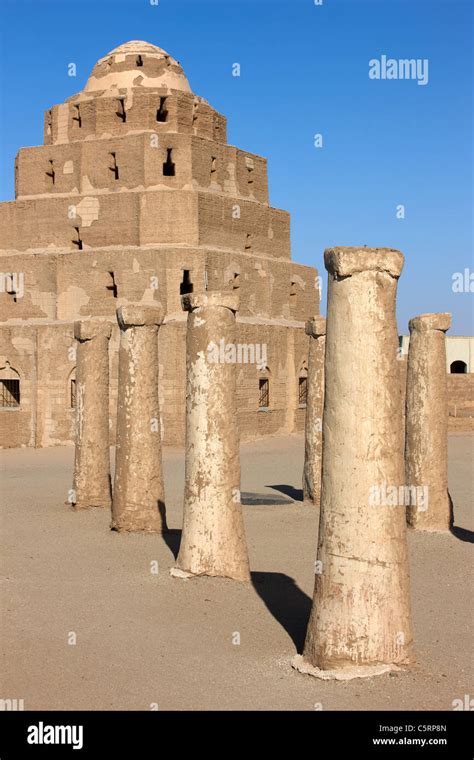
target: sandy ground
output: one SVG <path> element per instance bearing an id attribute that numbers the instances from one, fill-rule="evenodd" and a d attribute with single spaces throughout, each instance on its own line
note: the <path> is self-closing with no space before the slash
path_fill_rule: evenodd
<path id="1" fill-rule="evenodd" d="M 184 466 L 182 450 L 166 449 L 164 457 L 169 525 L 177 530 L 166 541 L 154 535 L 119 535 L 109 530 L 109 513 L 97 510 L 74 514 L 64 503 L 71 484 L 73 448 L 5 451 L 1 453 L 1 616 L 0 639 L 2 658 L 0 698 L 24 699 L 25 709 L 147 710 L 155 703 L 163 710 L 247 709 L 284 710 L 344 709 L 395 710 L 452 709 L 452 700 L 474 693 L 471 654 L 474 520 L 472 511 L 474 435 L 450 435 L 450 483 L 457 527 L 454 534 L 436 535 L 410 534 L 412 597 L 417 664 L 411 672 L 343 683 L 323 682 L 293 671 L 289 661 L 302 645 L 311 601 L 317 530 L 316 510 L 301 504 L 302 436 L 278 438 L 242 446 L 242 491 L 249 494 L 244 512 L 254 584 L 207 578 L 184 581 L 169 577 L 181 525 Z M 67 643 L 70 632 L 76 633 L 76 645 Z M 271 504 L 257 503 L 264 492 Z M 158 562 L 159 574 L 151 573 L 152 562 Z"/>

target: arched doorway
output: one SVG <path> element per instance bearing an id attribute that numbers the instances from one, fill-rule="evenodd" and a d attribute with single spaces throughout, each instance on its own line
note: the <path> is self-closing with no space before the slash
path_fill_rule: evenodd
<path id="1" fill-rule="evenodd" d="M 456 360 L 451 363 L 450 368 L 450 373 L 455 374 L 467 373 L 467 365 L 464 361 L 460 360 Z"/>

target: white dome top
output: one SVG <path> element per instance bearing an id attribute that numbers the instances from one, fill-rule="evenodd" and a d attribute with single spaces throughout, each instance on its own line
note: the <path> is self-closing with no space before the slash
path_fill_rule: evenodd
<path id="1" fill-rule="evenodd" d="M 134 87 L 165 88 L 191 92 L 189 83 L 179 63 L 162 49 L 150 43 L 143 41 L 130 41 L 114 49 L 96 63 L 84 88 L 84 92 L 91 93 L 125 88 L 129 89 Z"/>

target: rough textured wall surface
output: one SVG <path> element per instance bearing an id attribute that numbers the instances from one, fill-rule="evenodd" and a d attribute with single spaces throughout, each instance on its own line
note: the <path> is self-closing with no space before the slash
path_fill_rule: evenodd
<path id="1" fill-rule="evenodd" d="M 474 431 L 474 373 L 468 373 L 464 374 L 448 374 L 447 380 L 448 386 L 448 430 L 463 432 Z"/>
<path id="2" fill-rule="evenodd" d="M 0 294 L 0 322 L 6 361 L 21 368 L 22 401 L 19 410 L 0 412 L 0 445 L 53 445 L 71 440 L 71 361 L 66 352 L 75 320 L 101 317 L 115 323 L 116 309 L 131 303 L 162 304 L 166 317 L 159 339 L 164 348 L 160 368 L 160 403 L 164 443 L 184 443 L 184 330 L 180 296 L 210 290 L 238 292 L 241 304 L 237 329 L 240 342 L 267 347 L 271 402 L 265 412 L 259 412 L 259 369 L 249 363 L 237 366 L 238 415 L 244 437 L 303 430 L 305 410 L 298 407 L 298 374 L 308 360 L 303 323 L 320 309 L 315 269 L 291 262 L 289 213 L 270 207 L 266 159 L 226 143 L 226 118 L 191 91 L 182 67 L 162 50 L 146 42 L 134 41 L 118 47 L 98 62 L 83 90 L 45 113 L 44 145 L 19 149 L 15 164 L 15 201 L 0 204 L 0 267 L 3 271 Z M 110 345 L 111 433 L 113 441 L 117 378 L 118 329 L 114 326 Z M 26 325 L 34 328 L 34 343 L 26 365 L 11 339 Z M 1 434 L 8 417 L 15 435 Z"/>

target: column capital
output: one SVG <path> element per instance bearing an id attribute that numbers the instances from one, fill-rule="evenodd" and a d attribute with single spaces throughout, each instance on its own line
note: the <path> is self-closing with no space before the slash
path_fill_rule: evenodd
<path id="1" fill-rule="evenodd" d="M 182 310 L 191 312 L 196 309 L 210 307 L 220 307 L 227 308 L 234 312 L 238 311 L 240 304 L 240 299 L 239 294 L 233 291 L 207 291 L 200 293 L 192 293 L 181 296 Z"/>
<path id="2" fill-rule="evenodd" d="M 425 313 L 410 319 L 409 324 L 410 333 L 415 330 L 422 332 L 427 332 L 431 330 L 436 330 L 446 332 L 451 326 L 451 313 Z"/>
<path id="3" fill-rule="evenodd" d="M 389 248 L 372 248 L 355 246 L 353 247 L 341 247 L 327 248 L 324 252 L 324 261 L 327 271 L 337 278 L 348 277 L 366 271 L 385 272 L 398 279 L 404 266 L 404 256 L 400 251 Z"/>
<path id="4" fill-rule="evenodd" d="M 310 336 L 314 338 L 322 337 L 326 335 L 326 318 L 318 315 L 313 317 L 305 323 L 305 333 Z"/>
<path id="5" fill-rule="evenodd" d="M 79 341 L 82 342 L 91 340 L 96 337 L 104 337 L 108 339 L 111 337 L 112 323 L 107 321 L 90 319 L 88 320 L 83 320 L 74 322 L 74 338 Z"/>
<path id="6" fill-rule="evenodd" d="M 118 308 L 116 314 L 118 323 L 121 330 L 125 330 L 130 327 L 149 326 L 160 326 L 164 320 L 164 309 L 160 303 L 154 304 L 125 304 Z"/>

